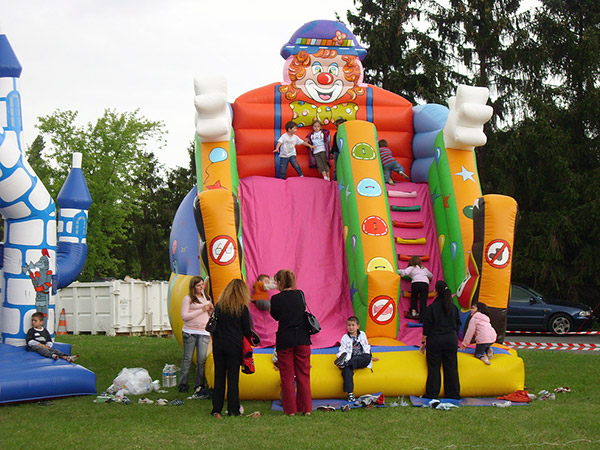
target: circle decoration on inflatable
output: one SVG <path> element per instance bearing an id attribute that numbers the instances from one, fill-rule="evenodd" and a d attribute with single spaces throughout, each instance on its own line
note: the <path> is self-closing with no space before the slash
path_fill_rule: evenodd
<path id="1" fill-rule="evenodd" d="M 383 191 L 381 185 L 377 181 L 372 178 L 363 178 L 357 185 L 356 189 L 358 194 L 365 197 L 376 197 L 381 196 Z"/>
<path id="2" fill-rule="evenodd" d="M 381 217 L 377 216 L 369 216 L 363 221 L 362 226 L 362 231 L 366 234 L 372 236 L 384 236 L 388 234 L 388 228 L 386 223 Z"/>
<path id="3" fill-rule="evenodd" d="M 371 259 L 367 265 L 367 272 L 378 271 L 384 271 L 395 272 L 392 263 L 387 259 L 383 257 L 376 257 Z"/>
<path id="4" fill-rule="evenodd" d="M 372 146 L 367 143 L 357 143 L 352 149 L 352 156 L 357 159 L 362 160 L 372 160 L 376 158 L 376 151 Z"/>

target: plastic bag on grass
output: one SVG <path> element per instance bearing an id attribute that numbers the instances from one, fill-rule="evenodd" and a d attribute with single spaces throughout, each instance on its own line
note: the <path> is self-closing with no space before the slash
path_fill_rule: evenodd
<path id="1" fill-rule="evenodd" d="M 143 368 L 123 368 L 119 373 L 117 377 L 113 380 L 113 384 L 107 389 L 107 392 L 112 393 L 119 393 L 123 395 L 140 395 L 149 393 L 154 390 L 158 390 L 160 386 L 158 380 L 153 382 L 147 370 Z"/>

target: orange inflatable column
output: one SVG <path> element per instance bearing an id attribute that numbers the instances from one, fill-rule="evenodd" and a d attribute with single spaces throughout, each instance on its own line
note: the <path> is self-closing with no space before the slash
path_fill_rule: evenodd
<path id="1" fill-rule="evenodd" d="M 508 304 L 512 266 L 512 261 L 516 219 L 518 214 L 518 207 L 516 201 L 511 197 L 500 195 L 486 195 L 476 201 L 473 209 L 475 241 L 473 245 L 473 257 L 480 268 L 480 277 L 478 290 L 476 294 L 477 301 L 485 303 L 489 307 L 492 323 L 498 334 L 498 342 L 503 342 L 506 326 L 506 311 Z M 481 244 L 477 245 L 478 240 Z"/>
<path id="2" fill-rule="evenodd" d="M 194 207 L 194 211 L 197 227 L 205 246 L 201 253 L 209 276 L 212 295 L 215 301 L 228 283 L 235 278 L 242 278 L 241 263 L 242 259 L 241 248 L 237 239 L 239 223 L 239 206 L 236 196 L 226 189 L 216 189 L 199 192 Z"/>

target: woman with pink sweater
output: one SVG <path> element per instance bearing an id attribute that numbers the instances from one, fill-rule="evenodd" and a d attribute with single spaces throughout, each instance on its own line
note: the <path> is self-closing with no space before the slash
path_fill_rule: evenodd
<path id="1" fill-rule="evenodd" d="M 189 292 L 182 301 L 181 314 L 183 321 L 182 336 L 184 353 L 181 365 L 181 374 L 178 388 L 180 392 L 187 392 L 189 389 L 188 380 L 189 372 L 194 352 L 196 350 L 196 364 L 195 391 L 194 396 L 201 398 L 208 398 L 208 392 L 204 387 L 204 373 L 205 363 L 210 337 L 210 333 L 205 328 L 214 307 L 210 298 L 204 291 L 205 284 L 203 278 L 195 275 L 190 281 L 189 288 Z"/>
<path id="2" fill-rule="evenodd" d="M 489 316 L 487 314 L 487 305 L 483 303 L 474 303 L 471 308 L 471 315 L 465 336 L 461 346 L 461 350 L 465 350 L 475 336 L 475 343 L 476 341 L 475 357 L 478 358 L 487 365 L 491 364 L 490 360 L 493 356 L 493 350 L 491 346 L 496 340 L 497 334 L 491 324 Z"/>

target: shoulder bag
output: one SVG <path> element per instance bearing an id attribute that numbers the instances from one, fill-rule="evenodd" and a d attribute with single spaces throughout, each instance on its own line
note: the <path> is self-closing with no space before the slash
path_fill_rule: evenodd
<path id="1" fill-rule="evenodd" d="M 217 325 L 217 321 L 216 306 L 215 308 L 212 312 L 210 317 L 205 327 L 205 330 L 210 333 L 214 333 L 216 331 Z"/>
<path id="2" fill-rule="evenodd" d="M 321 327 L 317 319 L 310 311 L 307 305 L 305 299 L 304 294 L 300 289 L 299 291 L 301 295 L 304 305 L 305 311 L 304 313 L 307 330 L 310 335 L 313 335 L 321 331 Z"/>

